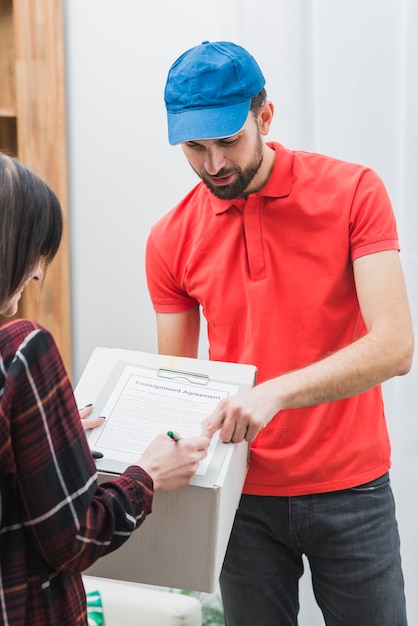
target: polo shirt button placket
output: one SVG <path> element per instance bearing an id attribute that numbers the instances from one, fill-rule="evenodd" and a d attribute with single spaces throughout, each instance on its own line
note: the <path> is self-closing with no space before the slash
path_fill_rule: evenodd
<path id="1" fill-rule="evenodd" d="M 248 198 L 243 211 L 244 228 L 248 263 L 250 276 L 251 280 L 262 280 L 265 276 L 265 266 L 264 251 L 262 235 L 262 214 L 264 203 L 263 198 L 255 195 Z"/>

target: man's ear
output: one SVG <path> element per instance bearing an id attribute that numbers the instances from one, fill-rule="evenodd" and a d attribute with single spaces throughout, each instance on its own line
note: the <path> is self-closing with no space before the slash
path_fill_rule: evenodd
<path id="1" fill-rule="evenodd" d="M 262 135 L 266 135 L 269 133 L 270 127 L 274 114 L 274 104 L 270 101 L 266 101 L 262 106 L 259 111 L 258 116 L 258 120 L 260 132 Z"/>

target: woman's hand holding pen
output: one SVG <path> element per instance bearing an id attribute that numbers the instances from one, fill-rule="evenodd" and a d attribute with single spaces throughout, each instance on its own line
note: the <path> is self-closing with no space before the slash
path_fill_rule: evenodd
<path id="1" fill-rule="evenodd" d="M 151 442 L 137 462 L 152 478 L 155 491 L 169 491 L 187 485 L 197 470 L 201 461 L 207 456 L 207 449 L 210 444 L 209 438 L 203 436 L 190 438 L 182 438 L 176 441 L 166 434 L 158 436 Z"/>

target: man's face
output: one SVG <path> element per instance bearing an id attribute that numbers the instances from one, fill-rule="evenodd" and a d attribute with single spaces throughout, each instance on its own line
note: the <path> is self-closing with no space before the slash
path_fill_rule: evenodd
<path id="1" fill-rule="evenodd" d="M 253 189 L 251 184 L 254 180 L 263 162 L 264 144 L 254 115 L 250 111 L 245 125 L 240 132 L 233 136 L 215 140 L 203 140 L 189 141 L 182 144 L 182 148 L 192 168 L 214 195 L 221 199 L 230 200 L 243 197 L 258 189 Z"/>

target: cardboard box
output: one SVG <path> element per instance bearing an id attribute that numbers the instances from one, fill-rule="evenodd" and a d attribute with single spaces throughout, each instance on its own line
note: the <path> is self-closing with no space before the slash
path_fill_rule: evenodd
<path id="1" fill-rule="evenodd" d="M 121 549 L 102 558 L 87 570 L 86 574 L 167 587 L 178 588 L 211 593 L 215 590 L 222 565 L 248 466 L 248 443 L 224 444 L 220 443 L 205 477 L 195 477 L 189 485 L 173 492 L 157 492 L 154 497 L 152 513 Z M 96 348 L 76 388 L 76 397 L 80 406 L 103 396 L 103 387 L 117 360 L 141 364 L 154 368 L 167 367 L 185 372 L 205 373 L 212 379 L 236 382 L 241 390 L 252 387 L 255 382 L 256 367 L 250 366 L 182 358 L 165 357 L 160 355 L 102 348 Z M 106 459 L 98 461 L 100 483 L 113 478 L 116 474 L 106 469 Z M 96 414 L 100 414 L 100 403 Z"/>

